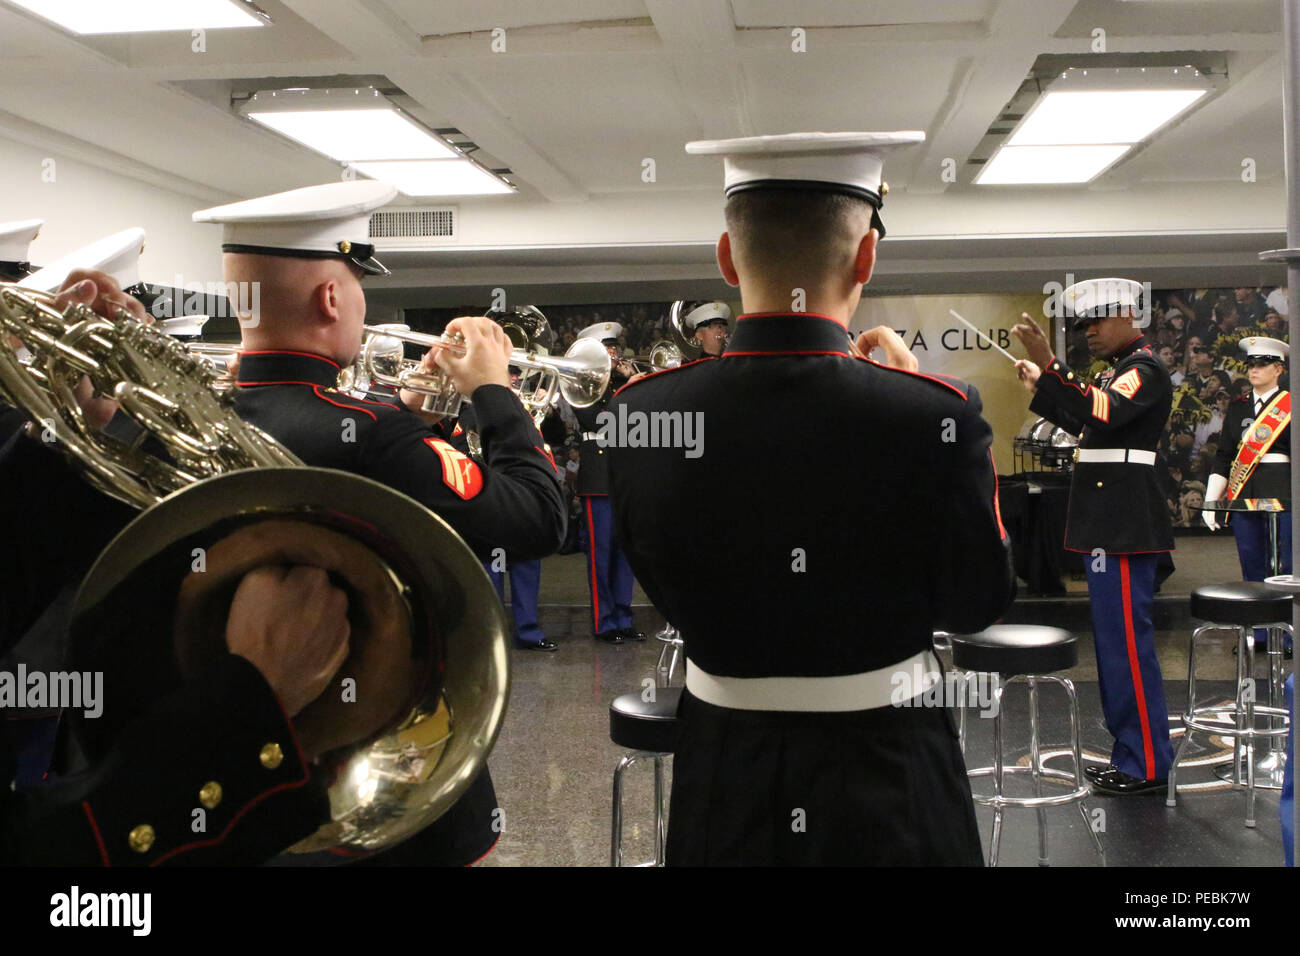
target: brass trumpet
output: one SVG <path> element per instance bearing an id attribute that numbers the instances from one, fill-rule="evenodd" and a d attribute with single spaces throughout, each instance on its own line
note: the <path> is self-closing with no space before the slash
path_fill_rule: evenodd
<path id="1" fill-rule="evenodd" d="M 440 370 L 424 371 L 419 362 L 405 358 L 404 344 L 411 343 L 427 349 L 439 348 L 465 354 L 464 338 L 455 334 L 437 335 L 413 331 L 404 326 L 364 326 L 367 335 L 356 365 L 344 371 L 339 388 L 351 388 L 359 376 L 381 384 L 426 395 L 423 411 L 446 415 L 457 415 L 463 399 L 449 376 Z M 603 345 L 592 339 L 577 340 L 564 356 L 549 356 L 535 350 L 515 348 L 508 363 L 519 368 L 536 384 L 515 391 L 538 426 L 561 395 L 574 407 L 587 407 L 600 399 L 608 385 L 612 362 Z"/>
<path id="2" fill-rule="evenodd" d="M 662 371 L 680 366 L 684 361 L 682 351 L 675 343 L 667 339 L 662 339 L 653 343 L 649 351 L 646 355 L 621 360 L 621 363 L 631 364 L 637 371 L 649 374 Z"/>

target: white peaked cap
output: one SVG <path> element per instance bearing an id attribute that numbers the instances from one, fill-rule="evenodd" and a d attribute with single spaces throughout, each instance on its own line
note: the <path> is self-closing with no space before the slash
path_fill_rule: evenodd
<path id="1" fill-rule="evenodd" d="M 29 261 L 28 249 L 31 243 L 36 239 L 44 220 L 33 219 L 0 223 L 0 261 L 20 263 Z"/>
<path id="2" fill-rule="evenodd" d="M 594 324 L 585 328 L 578 333 L 577 338 L 581 339 L 586 338 L 596 339 L 603 342 L 608 339 L 618 339 L 623 333 L 625 328 L 618 322 L 603 322 Z"/>
<path id="3" fill-rule="evenodd" d="M 388 275 L 389 271 L 374 258 L 374 246 L 370 239 L 369 224 L 371 213 L 392 201 L 399 191 L 393 186 L 373 180 L 353 180 L 307 187 L 198 211 L 191 216 L 195 222 L 224 224 L 222 251 L 307 258 L 339 258 L 352 262 L 369 274 Z"/>
<path id="4" fill-rule="evenodd" d="M 682 320 L 685 327 L 693 332 L 702 324 L 716 320 L 731 320 L 732 312 L 727 303 L 714 301 L 702 304 L 691 310 Z"/>
<path id="5" fill-rule="evenodd" d="M 206 315 L 184 315 L 176 317 L 156 320 L 156 328 L 170 335 L 178 337 L 195 337 L 201 335 L 204 326 L 211 318 Z"/>
<path id="6" fill-rule="evenodd" d="M 875 210 L 872 223 L 884 236 L 884 228 L 878 212 L 888 191 L 883 179 L 884 160 L 888 151 L 924 142 L 926 133 L 920 131 L 897 131 L 893 132 L 809 132 L 718 140 L 694 141 L 686 144 L 686 152 L 695 155 L 721 155 L 724 159 L 724 194 L 728 197 L 747 189 L 766 188 L 812 189 L 846 193 L 867 200 Z"/>
<path id="7" fill-rule="evenodd" d="M 1140 283 L 1129 279 L 1111 277 L 1081 281 L 1066 288 L 1061 295 L 1068 316 L 1078 319 L 1103 318 L 1129 308 L 1137 312 L 1143 287 Z"/>
<path id="8" fill-rule="evenodd" d="M 1255 336 L 1249 336 L 1240 340 L 1239 347 L 1250 357 L 1262 356 L 1278 358 L 1285 361 L 1289 354 L 1289 344 L 1274 338 Z"/>
<path id="9" fill-rule="evenodd" d="M 19 282 L 20 286 L 48 292 L 58 292 L 72 270 L 80 268 L 97 270 L 112 276 L 124 290 L 140 283 L 139 258 L 143 251 L 146 237 L 144 228 L 134 227 L 103 238 L 59 258 L 27 276 Z"/>

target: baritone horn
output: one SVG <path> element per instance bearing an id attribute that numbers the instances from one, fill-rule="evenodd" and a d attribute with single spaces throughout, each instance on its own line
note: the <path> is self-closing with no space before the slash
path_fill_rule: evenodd
<path id="1" fill-rule="evenodd" d="M 414 344 L 426 349 L 439 348 L 465 354 L 464 337 L 454 333 L 438 335 L 414 331 L 404 326 L 365 326 L 366 336 L 356 368 L 345 371 L 355 376 L 357 371 L 373 382 L 426 395 L 423 410 L 434 414 L 457 415 L 462 399 L 450 377 L 439 369 L 424 370 L 419 362 L 405 358 L 404 344 Z M 600 399 L 608 386 L 612 363 L 604 346 L 594 339 L 580 339 L 562 356 L 551 356 L 531 348 L 514 348 L 508 364 L 518 367 L 528 380 L 536 375 L 536 383 L 515 391 L 538 425 L 561 395 L 574 407 L 590 406 Z"/>

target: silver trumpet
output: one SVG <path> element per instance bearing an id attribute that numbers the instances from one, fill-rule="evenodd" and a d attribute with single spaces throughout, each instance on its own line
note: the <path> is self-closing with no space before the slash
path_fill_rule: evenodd
<path id="1" fill-rule="evenodd" d="M 344 371 L 340 387 L 346 389 L 360 379 L 426 395 L 423 411 L 450 416 L 458 414 L 462 399 L 450 377 L 439 369 L 425 370 L 419 361 L 406 359 L 404 346 L 409 343 L 428 349 L 445 349 L 458 354 L 465 354 L 464 338 L 456 334 L 436 335 L 414 331 L 405 326 L 365 326 L 366 335 L 357 364 Z M 611 360 L 604 346 L 594 339 L 580 339 L 562 356 L 551 356 L 532 348 L 514 348 L 508 364 L 521 370 L 521 386 L 514 390 L 538 426 L 561 396 L 574 407 L 586 407 L 598 401 L 608 386 L 611 369 Z"/>

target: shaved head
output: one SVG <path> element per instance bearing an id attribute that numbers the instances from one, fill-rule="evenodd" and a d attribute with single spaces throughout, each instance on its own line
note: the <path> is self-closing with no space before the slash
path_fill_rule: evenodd
<path id="1" fill-rule="evenodd" d="M 245 349 L 293 349 L 322 354 L 342 364 L 350 364 L 359 350 L 365 314 L 365 300 L 358 268 L 339 258 L 309 258 L 241 253 L 224 253 L 223 270 L 227 282 L 256 285 L 260 307 L 256 315 L 239 317 Z"/>

